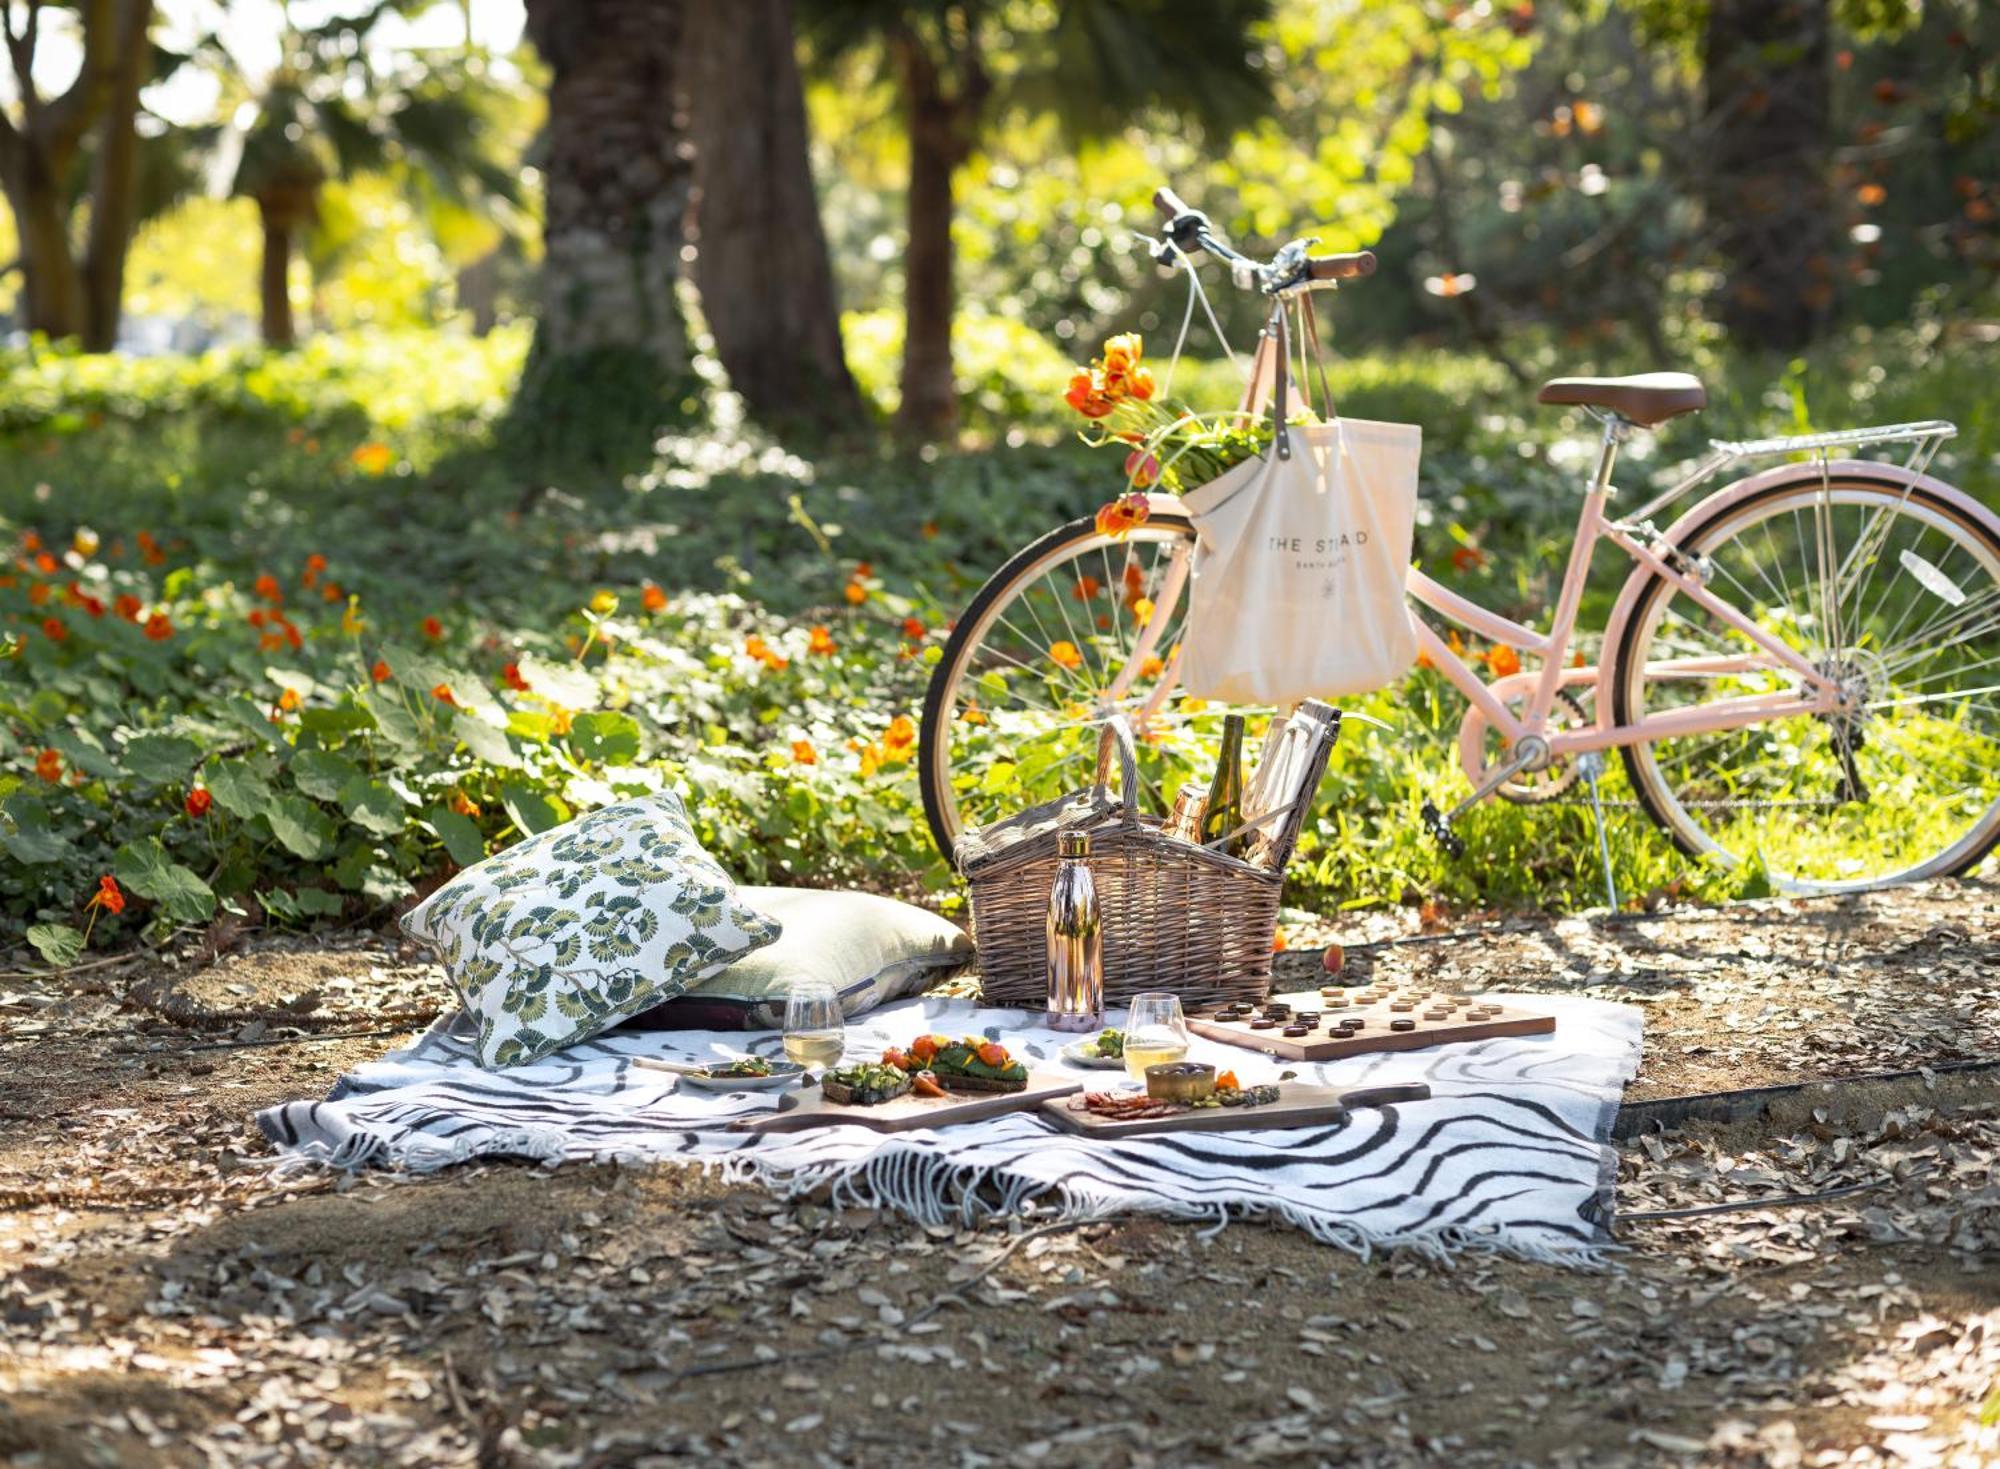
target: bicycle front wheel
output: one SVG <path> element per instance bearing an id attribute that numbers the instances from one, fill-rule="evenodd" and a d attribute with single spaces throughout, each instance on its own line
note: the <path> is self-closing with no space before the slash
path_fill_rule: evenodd
<path id="1" fill-rule="evenodd" d="M 1193 549 L 1194 527 L 1179 511 L 1155 511 L 1145 524 L 1117 538 L 1100 533 L 1089 518 L 1063 525 L 1018 554 L 983 586 L 956 624 L 929 683 L 918 747 L 924 805 L 934 839 L 949 861 L 960 833 L 1016 813 L 1027 806 L 1089 784 L 1095 773 L 1099 719 L 1116 710 L 1143 725 L 1138 746 L 1143 805 L 1163 811 L 1184 779 L 1209 777 L 1218 747 L 1222 709 L 1171 691 L 1171 668 L 1187 618 L 1185 561 Z"/>
<path id="2" fill-rule="evenodd" d="M 1967 871 L 2000 841 L 2000 534 L 1990 516 L 1923 487 L 1849 470 L 1825 479 L 1815 472 L 1701 514 L 1678 540 L 1716 596 L 1849 692 L 1843 712 L 1781 718 L 1731 730 L 1682 734 L 1624 748 L 1624 759 L 1639 801 L 1685 851 L 1727 863 L 1760 863 L 1781 892 L 1858 890 Z M 1641 589 L 1620 643 L 1612 675 L 1615 714 L 1621 724 L 1748 697 L 1797 697 L 1806 681 L 1758 644 L 1657 576 Z"/>

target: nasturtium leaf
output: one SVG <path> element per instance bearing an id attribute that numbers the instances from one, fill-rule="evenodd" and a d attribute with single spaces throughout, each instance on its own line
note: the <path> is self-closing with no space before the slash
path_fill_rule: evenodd
<path id="1" fill-rule="evenodd" d="M 503 784 L 501 793 L 503 805 L 514 822 L 525 834 L 534 835 L 552 828 L 569 819 L 569 812 L 560 801 L 519 782 L 510 781 Z"/>
<path id="2" fill-rule="evenodd" d="M 305 794 L 317 800 L 333 802 L 340 800 L 342 788 L 361 774 L 359 767 L 346 757 L 326 751 L 306 750 L 295 755 L 289 767 L 295 784 Z"/>
<path id="3" fill-rule="evenodd" d="M 359 696 L 367 712 L 372 716 L 379 731 L 387 741 L 405 751 L 421 749 L 424 740 L 415 720 L 397 694 L 383 687 L 365 691 Z"/>
<path id="4" fill-rule="evenodd" d="M 60 752 L 71 767 L 96 777 L 112 780 L 120 779 L 124 773 L 118 762 L 94 740 L 69 729 L 54 729 L 46 734 L 46 743 Z"/>
<path id="5" fill-rule="evenodd" d="M 638 757 L 642 731 L 636 720 L 623 713 L 601 712 L 576 715 L 568 740 L 572 749 L 581 759 L 598 764 L 627 764 Z"/>
<path id="6" fill-rule="evenodd" d="M 205 774 L 206 784 L 216 804 L 239 818 L 250 819 L 268 812 L 274 799 L 270 786 L 252 767 L 238 760 L 218 760 L 210 763 Z"/>
<path id="7" fill-rule="evenodd" d="M 279 795 L 272 800 L 265 814 L 278 841 L 294 855 L 307 860 L 320 860 L 332 847 L 335 827 L 325 813 L 304 798 L 290 795 Z"/>
<path id="8" fill-rule="evenodd" d="M 511 745 L 505 731 L 473 715 L 461 714 L 454 722 L 454 732 L 476 758 L 488 764 L 509 769 L 521 768 L 523 761 Z"/>
<path id="9" fill-rule="evenodd" d="M 405 820 L 404 802 L 387 785 L 364 776 L 357 776 L 342 788 L 339 798 L 342 807 L 358 827 L 382 835 L 394 835 L 402 830 Z"/>
<path id="10" fill-rule="evenodd" d="M 58 923 L 45 923 L 30 926 L 25 934 L 29 942 L 46 962 L 58 968 L 64 968 L 74 963 L 83 951 L 84 934 L 70 925 Z"/>
<path id="11" fill-rule="evenodd" d="M 42 803 L 24 796 L 16 795 L 8 799 L 0 810 L 0 846 L 17 861 L 25 865 L 36 865 L 59 861 L 67 851 L 66 842 L 51 831 L 49 811 Z"/>
<path id="12" fill-rule="evenodd" d="M 195 872 L 174 862 L 162 843 L 155 836 L 122 845 L 114 855 L 113 870 L 120 883 L 133 892 L 156 903 L 169 920 L 179 924 L 206 923 L 215 915 L 215 894 Z"/>
<path id="13" fill-rule="evenodd" d="M 276 888 L 259 894 L 259 900 L 267 911 L 283 919 L 292 920 L 305 918 L 337 916 L 343 909 L 345 901 L 339 894 L 318 888 L 303 888 L 292 894 Z"/>
<path id="14" fill-rule="evenodd" d="M 121 763 L 128 772 L 144 781 L 164 785 L 181 783 L 190 779 L 202 752 L 193 741 L 179 736 L 156 734 L 139 735 L 127 742 L 122 752 Z"/>
<path id="15" fill-rule="evenodd" d="M 423 820 L 442 842 L 452 861 L 462 868 L 476 864 L 485 857 L 485 841 L 477 824 L 468 817 L 444 807 L 432 807 L 424 813 Z"/>
<path id="16" fill-rule="evenodd" d="M 532 692 L 562 707 L 573 710 L 589 709 L 598 702 L 599 692 L 596 680 L 589 672 L 572 663 L 559 663 L 526 654 L 518 662 L 518 671 Z"/>
<path id="17" fill-rule="evenodd" d="M 373 729 L 375 722 L 368 710 L 351 701 L 345 700 L 338 704 L 330 707 L 311 706 L 298 711 L 300 728 L 317 734 L 341 736 Z"/>

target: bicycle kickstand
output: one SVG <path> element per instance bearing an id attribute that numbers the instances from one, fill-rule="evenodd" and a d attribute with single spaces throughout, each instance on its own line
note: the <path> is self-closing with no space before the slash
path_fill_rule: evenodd
<path id="1" fill-rule="evenodd" d="M 1619 907 L 1600 794 L 1600 779 L 1605 763 L 1601 752 L 1593 750 L 1578 756 L 1577 767 L 1588 785 L 1600 853 L 1608 909 L 1615 915 Z"/>

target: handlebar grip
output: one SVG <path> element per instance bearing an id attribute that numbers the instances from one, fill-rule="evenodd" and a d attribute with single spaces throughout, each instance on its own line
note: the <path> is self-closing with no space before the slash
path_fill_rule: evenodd
<path id="1" fill-rule="evenodd" d="M 1313 257 L 1308 260 L 1308 278 L 1315 280 L 1333 280 L 1366 278 L 1376 272 L 1378 261 L 1372 251 L 1365 251 Z"/>
<path id="2" fill-rule="evenodd" d="M 1164 218 L 1170 221 L 1175 218 L 1193 212 L 1190 208 L 1170 187 L 1163 186 L 1156 191 L 1153 197 L 1154 204 Z"/>

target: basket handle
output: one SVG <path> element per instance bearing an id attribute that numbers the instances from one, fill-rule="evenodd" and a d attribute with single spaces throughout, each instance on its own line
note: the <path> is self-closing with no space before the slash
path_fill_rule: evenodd
<path id="1" fill-rule="evenodd" d="M 1112 751 L 1115 746 L 1118 758 L 1122 811 L 1123 819 L 1129 824 L 1137 824 L 1139 778 L 1137 769 L 1135 741 L 1129 723 L 1123 714 L 1113 712 L 1102 721 L 1095 780 L 1098 791 L 1106 791 Z"/>

